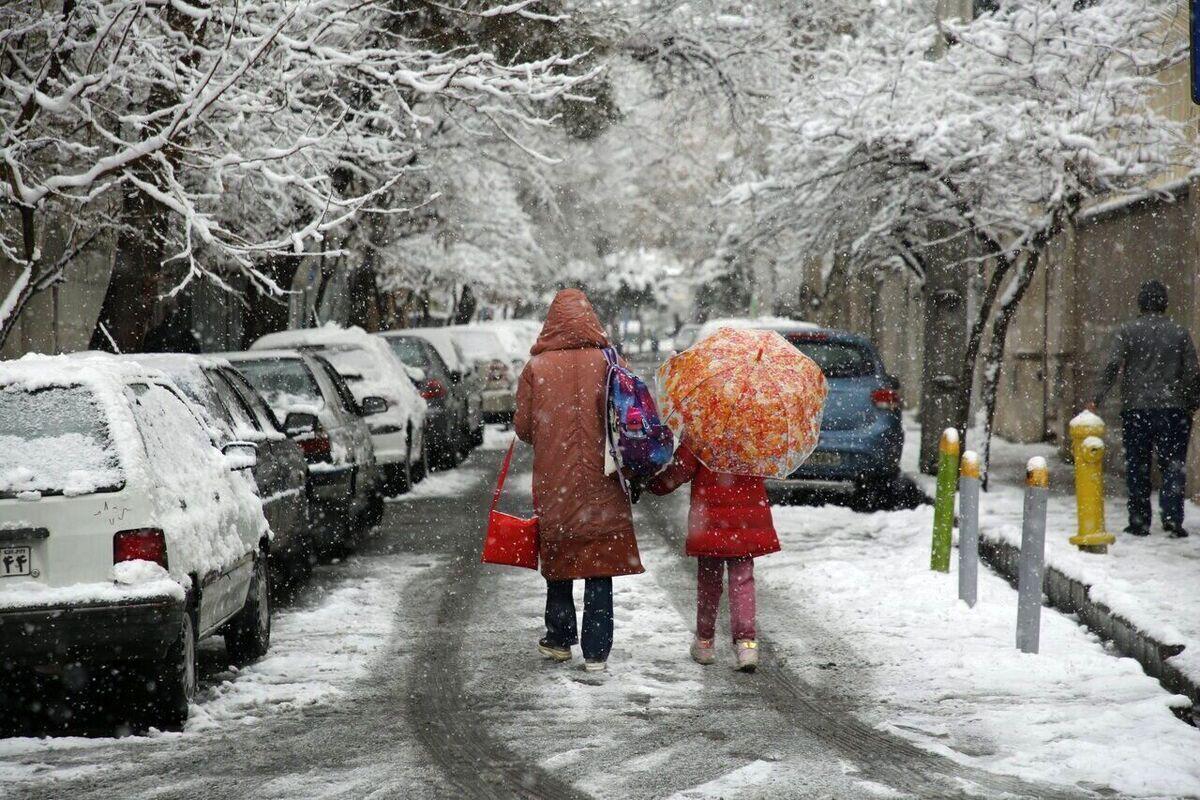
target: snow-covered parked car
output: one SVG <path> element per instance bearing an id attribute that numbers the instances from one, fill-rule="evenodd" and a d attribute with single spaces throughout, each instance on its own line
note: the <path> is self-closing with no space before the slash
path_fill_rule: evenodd
<path id="1" fill-rule="evenodd" d="M 482 400 L 483 384 L 482 377 L 475 372 L 473 364 L 466 356 L 460 344 L 446 327 L 404 328 L 403 334 L 420 337 L 431 344 L 441 357 L 450 371 L 451 379 L 460 384 L 467 395 L 468 404 L 467 419 L 467 439 L 474 447 L 483 444 L 484 428 L 482 412 Z"/>
<path id="2" fill-rule="evenodd" d="M 383 510 L 383 479 L 376 463 L 368 427 L 347 384 L 326 359 L 318 354 L 289 350 L 224 353 L 235 369 L 265 398 L 286 432 L 300 447 L 307 462 L 309 499 L 318 554 L 333 554 L 348 546 L 357 532 L 378 522 Z"/>
<path id="3" fill-rule="evenodd" d="M 445 470 L 455 467 L 470 451 L 473 441 L 470 425 L 470 395 L 460 378 L 456 378 L 435 347 L 426 339 L 399 331 L 392 331 L 381 335 L 409 370 L 420 371 L 416 378 L 417 387 L 428 403 L 427 426 L 429 462 L 434 469 Z"/>
<path id="4" fill-rule="evenodd" d="M 249 384 L 222 358 L 182 354 L 132 354 L 127 357 L 145 366 L 162 371 L 173 379 L 189 400 L 196 404 L 218 445 L 223 446 L 232 441 L 249 441 L 257 447 L 257 462 L 252 471 L 267 520 L 273 534 L 270 554 L 276 581 L 307 574 L 315 548 L 310 527 L 306 482 L 307 474 L 305 458 L 298 444 L 287 438 L 270 410 Z"/>
<path id="5" fill-rule="evenodd" d="M 508 331 L 496 327 L 480 325 L 461 325 L 446 328 L 458 343 L 471 363 L 481 388 L 481 400 L 483 419 L 487 423 L 510 422 L 515 412 L 517 380 L 519 376 L 518 366 L 525 362 L 519 358 L 520 346 L 515 337 Z"/>
<path id="6" fill-rule="evenodd" d="M 0 364 L 0 519 L 0 659 L 8 669 L 73 669 L 126 680 L 145 699 L 144 720 L 159 727 L 177 727 L 185 721 L 196 687 L 196 645 L 200 639 L 223 633 L 230 658 L 240 664 L 263 656 L 270 642 L 269 531 L 250 471 L 257 461 L 253 444 L 234 441 L 219 450 L 180 388 L 162 372 L 108 355 L 82 356 L 31 356 Z"/>
<path id="7" fill-rule="evenodd" d="M 251 346 L 251 351 L 284 348 L 308 350 L 322 354 L 347 382 L 370 430 L 375 459 L 383 471 L 385 491 L 389 494 L 403 493 L 424 477 L 427 465 L 425 434 L 427 407 L 407 369 L 384 340 L 357 327 L 346 329 L 326 325 L 320 328 L 284 331 L 263 336 Z"/>

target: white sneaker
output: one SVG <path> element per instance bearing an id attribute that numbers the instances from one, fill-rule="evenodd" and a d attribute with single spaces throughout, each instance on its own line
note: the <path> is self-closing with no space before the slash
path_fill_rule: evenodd
<path id="1" fill-rule="evenodd" d="M 606 661 L 598 660 L 585 660 L 583 667 L 584 671 L 591 672 L 603 672 L 607 670 L 607 665 Z"/>
<path id="2" fill-rule="evenodd" d="M 735 670 L 742 672 L 754 672 L 757 668 L 759 659 L 757 642 L 753 640 L 744 640 L 735 643 L 736 663 Z"/>
<path id="3" fill-rule="evenodd" d="M 703 665 L 712 665 L 715 661 L 715 643 L 713 639 L 704 640 L 706 639 L 694 638 L 690 651 L 691 658 L 697 663 Z"/>

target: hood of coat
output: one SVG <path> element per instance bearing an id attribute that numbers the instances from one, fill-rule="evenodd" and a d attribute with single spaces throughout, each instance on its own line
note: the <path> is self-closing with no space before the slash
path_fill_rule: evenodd
<path id="1" fill-rule="evenodd" d="M 576 289 L 565 289 L 558 292 L 551 304 L 544 324 L 537 340 L 531 350 L 532 356 L 549 351 L 606 347 L 608 343 L 602 324 L 583 291 Z"/>

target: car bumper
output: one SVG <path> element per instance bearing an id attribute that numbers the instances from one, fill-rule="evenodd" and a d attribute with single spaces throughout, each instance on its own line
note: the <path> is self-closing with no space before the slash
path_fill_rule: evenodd
<path id="1" fill-rule="evenodd" d="M 163 657 L 179 629 L 177 621 L 183 607 L 181 600 L 169 597 L 122 602 L 8 609 L 0 610 L 0 663 L 8 667 L 58 665 L 79 661 L 108 662 Z"/>
<path id="2" fill-rule="evenodd" d="M 898 473 L 903 440 L 903 431 L 898 420 L 889 419 L 866 428 L 847 431 L 823 431 L 817 448 L 806 462 L 785 480 L 768 480 L 768 488 L 784 488 L 812 483 L 831 482 L 865 482 L 892 477 Z"/>
<path id="3" fill-rule="evenodd" d="M 403 463 L 407 460 L 409 444 L 407 435 L 404 430 L 398 430 L 394 432 L 382 433 L 371 432 L 371 438 L 377 463 L 381 465 Z"/>
<path id="4" fill-rule="evenodd" d="M 515 394 L 509 390 L 489 390 L 482 393 L 481 406 L 483 419 L 490 423 L 511 421 L 515 412 L 516 401 Z"/>

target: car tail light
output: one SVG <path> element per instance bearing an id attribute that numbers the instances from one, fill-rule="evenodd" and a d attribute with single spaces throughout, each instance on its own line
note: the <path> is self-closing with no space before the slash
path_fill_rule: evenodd
<path id="1" fill-rule="evenodd" d="M 315 462 L 330 461 L 331 447 L 328 435 L 323 432 L 318 432 L 296 440 L 299 445 L 308 463 Z"/>
<path id="2" fill-rule="evenodd" d="M 143 560 L 153 562 L 167 569 L 167 553 L 164 534 L 160 529 L 147 528 L 120 531 L 113 535 L 113 564 L 135 560 Z"/>
<path id="3" fill-rule="evenodd" d="M 900 409 L 901 405 L 901 400 L 899 392 L 894 389 L 878 389 L 872 392 L 871 398 L 874 405 L 881 410 L 892 411 L 896 411 Z"/>
<path id="4" fill-rule="evenodd" d="M 434 379 L 429 379 L 423 383 L 420 393 L 425 400 L 444 399 L 447 395 L 447 390 L 445 386 L 441 381 Z"/>

